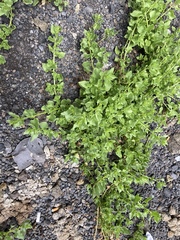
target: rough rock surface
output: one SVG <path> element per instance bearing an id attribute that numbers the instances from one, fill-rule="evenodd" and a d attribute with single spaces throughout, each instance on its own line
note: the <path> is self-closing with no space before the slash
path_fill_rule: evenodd
<path id="1" fill-rule="evenodd" d="M 83 79 L 82 62 L 80 51 L 80 41 L 83 36 L 83 31 L 92 25 L 92 14 L 101 13 L 104 18 L 103 28 L 115 27 L 119 34 L 107 43 L 107 49 L 112 52 L 115 46 L 123 44 L 128 20 L 128 12 L 126 0 L 96 0 L 69 0 L 69 6 L 60 13 L 57 8 L 48 3 L 44 5 L 40 4 L 35 7 L 27 6 L 20 2 L 16 3 L 14 11 L 15 15 L 13 22 L 17 27 L 8 40 L 12 48 L 4 54 L 8 63 L 0 67 L 0 194 L 0 230 L 4 230 L 11 224 L 20 224 L 29 217 L 33 225 L 33 230 L 27 233 L 26 240 L 92 240 L 96 223 L 96 208 L 86 189 L 86 182 L 77 164 L 65 163 L 63 157 L 67 150 L 66 143 L 62 143 L 60 139 L 49 141 L 42 137 L 46 159 L 45 163 L 41 165 L 34 163 L 24 170 L 19 170 L 12 157 L 12 152 L 20 141 L 24 139 L 23 129 L 14 129 L 7 124 L 8 112 L 22 113 L 23 109 L 32 108 L 39 109 L 49 97 L 44 90 L 46 82 L 50 82 L 50 76 L 43 71 L 42 65 L 50 56 L 47 46 L 50 24 L 59 24 L 62 28 L 63 41 L 61 48 L 66 54 L 65 58 L 59 61 L 59 71 L 64 75 L 65 89 L 64 97 L 75 99 L 78 95 L 78 81 Z M 148 170 L 148 175 L 166 179 L 167 186 L 158 192 L 154 186 L 146 186 L 139 190 L 144 197 L 154 196 L 150 204 L 151 208 L 159 211 L 162 215 L 162 220 L 159 224 L 149 223 L 149 231 L 156 240 L 178 240 L 180 235 L 180 169 L 180 128 L 175 122 L 170 122 L 165 131 L 169 137 L 168 147 L 155 147 Z M 40 223 L 36 222 L 38 213 L 40 213 Z M 6 22 L 7 18 L 1 17 L 0 22 Z M 102 239 L 100 235 L 96 239 Z M 177 26 L 180 21 L 176 20 Z"/>
<path id="2" fill-rule="evenodd" d="M 180 220 L 180 166 L 180 162 L 176 160 L 179 158 L 180 142 L 180 126 L 176 124 L 176 119 L 170 121 L 164 131 L 167 136 L 168 140 L 168 145 L 165 147 L 155 147 L 152 153 L 149 169 L 148 167 L 148 175 L 161 179 L 165 179 L 166 186 L 161 190 L 156 190 L 155 186 L 144 188 L 142 194 L 146 197 L 154 197 L 150 204 L 151 209 L 158 210 L 162 217 L 162 221 L 157 225 L 153 223 L 150 228 L 150 230 L 155 238 L 159 240 L 164 239 L 179 239 L 180 235 L 180 226 L 179 228 Z"/>

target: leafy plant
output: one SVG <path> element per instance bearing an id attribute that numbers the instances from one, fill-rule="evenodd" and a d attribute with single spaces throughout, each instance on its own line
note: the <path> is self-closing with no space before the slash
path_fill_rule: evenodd
<path id="1" fill-rule="evenodd" d="M 28 229 L 32 229 L 32 226 L 29 221 L 26 221 L 22 223 L 19 227 L 15 228 L 16 227 L 11 227 L 9 231 L 7 232 L 0 232 L 0 240 L 9 240 L 20 239 L 24 240 L 26 233 Z"/>
<path id="2" fill-rule="evenodd" d="M 23 4 L 24 3 L 27 5 L 31 5 L 35 6 L 41 1 L 37 0 L 23 0 Z"/>
<path id="3" fill-rule="evenodd" d="M 111 68 L 107 67 L 110 55 L 105 48 L 100 46 L 96 32 L 101 28 L 102 18 L 95 14 L 93 27 L 84 31 L 84 37 L 81 43 L 81 50 L 84 60 L 83 65 L 85 73 L 89 74 L 89 78 L 78 82 L 81 88 L 79 98 L 73 102 L 61 98 L 63 87 L 62 76 L 56 73 L 57 67 L 56 58 L 62 58 L 64 54 L 58 52 L 58 46 L 60 42 L 58 33 L 59 29 L 51 29 L 52 37 L 48 38 L 54 45 L 49 47 L 53 57 L 43 65 L 44 70 L 52 73 L 53 84 L 48 84 L 46 89 L 52 97 L 38 114 L 33 109 L 25 110 L 22 117 L 10 112 L 11 118 L 8 122 L 16 127 L 27 125 L 26 134 L 30 134 L 34 138 L 42 133 L 50 137 L 60 137 L 69 142 L 69 153 L 65 159 L 81 162 L 81 166 L 89 182 L 88 188 L 93 197 L 98 209 L 97 222 L 101 227 L 105 237 L 113 235 L 118 238 L 121 234 L 130 234 L 129 228 L 138 218 L 139 224 L 139 229 L 135 234 L 135 239 L 142 239 L 142 229 L 146 218 L 154 218 L 155 222 L 159 220 L 159 213 L 149 210 L 148 205 L 150 198 L 144 199 L 133 191 L 132 184 L 152 184 L 156 181 L 145 175 L 153 144 L 166 144 L 166 136 L 160 134 L 168 118 L 173 117 L 179 118 L 179 103 L 176 97 L 179 90 L 179 81 L 178 70 L 180 61 L 179 56 L 179 30 L 170 25 L 174 17 L 173 12 L 180 2 L 175 0 L 173 4 L 168 0 L 150 1 L 137 0 L 128 2 L 132 10 L 126 36 L 127 41 L 122 49 L 116 48 L 116 66 Z M 50 128 L 51 123 L 56 123 L 56 129 Z M 104 40 L 107 34 L 111 35 L 112 31 L 105 31 Z M 39 115 L 44 117 L 43 122 L 39 121 Z M 153 122 L 156 126 L 152 127 Z"/>
<path id="4" fill-rule="evenodd" d="M 55 0 L 53 1 L 55 6 L 57 6 L 59 11 L 61 12 L 64 8 L 65 7 L 68 5 L 68 1 L 62 0 Z"/>
<path id="5" fill-rule="evenodd" d="M 0 17 L 3 16 L 7 16 L 5 17 L 9 18 L 9 24 L 0 24 L 0 49 L 9 50 L 10 48 L 7 38 L 12 32 L 15 28 L 16 27 L 12 24 L 13 14 L 12 12 L 13 8 L 13 4 L 18 1 L 16 0 L 5 0 L 0 2 Z M 6 61 L 3 55 L 0 54 L 0 64 L 4 64 Z"/>
<path id="6" fill-rule="evenodd" d="M 18 2 L 18 0 L 4 0 L 0 2 L 0 17 L 3 16 L 7 17 L 9 20 L 9 24 L 0 24 L 0 49 L 9 50 L 10 48 L 10 46 L 7 39 L 11 34 L 16 27 L 12 24 L 12 21 L 14 16 L 13 11 L 13 7 L 14 3 Z M 26 4 L 33 4 L 34 6 L 38 4 L 36 3 L 39 3 L 39 0 L 24 0 L 22 1 Z M 6 61 L 3 55 L 0 54 L 0 64 L 4 64 Z"/>
<path id="7" fill-rule="evenodd" d="M 60 12 L 63 11 L 64 7 L 66 7 L 68 5 L 68 1 L 62 0 L 49 0 L 49 2 L 53 2 L 56 7 L 57 7 Z M 28 5 L 32 5 L 34 6 L 36 5 L 41 1 L 37 0 L 23 0 L 24 3 Z"/>
<path id="8" fill-rule="evenodd" d="M 52 36 L 48 36 L 48 40 L 52 43 L 48 45 L 49 49 L 52 54 L 52 59 L 48 59 L 47 62 L 42 65 L 45 72 L 51 72 L 52 77 L 53 79 L 53 83 L 47 83 L 46 90 L 54 99 L 48 101 L 46 105 L 42 107 L 42 112 L 37 113 L 32 109 L 25 110 L 20 117 L 13 113 L 9 114 L 13 117 L 10 121 L 15 127 L 19 127 L 24 124 L 24 120 L 29 119 L 28 124 L 27 122 L 28 127 L 24 134 L 30 134 L 34 140 L 41 133 L 48 136 L 50 138 L 54 137 L 58 137 L 58 132 L 52 130 L 49 126 L 47 122 L 55 122 L 57 117 L 61 102 L 60 99 L 63 92 L 63 78 L 61 74 L 56 71 L 58 67 L 56 62 L 56 58 L 62 59 L 65 54 L 59 50 L 59 46 L 63 38 L 59 35 L 61 28 L 58 26 L 51 25 L 51 32 Z M 47 114 L 45 121 L 39 121 L 38 117 L 42 116 Z M 70 101 L 63 100 L 62 103 L 69 103 Z"/>
<path id="9" fill-rule="evenodd" d="M 6 15 L 4 16 L 10 17 L 10 15 L 12 12 L 12 7 L 14 3 L 18 1 L 19 0 L 4 0 L 0 2 L 0 16 Z"/>

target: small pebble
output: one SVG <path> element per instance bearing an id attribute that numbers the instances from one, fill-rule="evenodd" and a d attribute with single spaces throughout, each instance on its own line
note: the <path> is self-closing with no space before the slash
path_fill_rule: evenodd
<path id="1" fill-rule="evenodd" d="M 40 223 L 40 218 L 41 214 L 42 213 L 38 212 L 37 213 L 36 223 Z"/>
<path id="2" fill-rule="evenodd" d="M 180 160 L 180 156 L 176 156 L 178 157 L 175 157 L 175 159 L 178 163 Z"/>
<path id="3" fill-rule="evenodd" d="M 165 188 L 163 192 L 164 192 L 164 196 L 168 198 L 172 195 L 171 191 L 167 188 Z"/>

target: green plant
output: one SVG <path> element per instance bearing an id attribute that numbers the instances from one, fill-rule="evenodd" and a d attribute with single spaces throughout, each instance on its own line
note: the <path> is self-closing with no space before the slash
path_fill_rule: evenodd
<path id="1" fill-rule="evenodd" d="M 32 226 L 29 221 L 24 221 L 26 222 L 23 222 L 20 226 L 16 228 L 12 226 L 8 232 L 0 232 L 0 240 L 9 240 L 20 239 L 24 240 L 26 233 L 28 229 L 32 229 Z"/>
<path id="2" fill-rule="evenodd" d="M 48 136 L 50 138 L 54 137 L 58 137 L 59 133 L 58 131 L 53 131 L 49 126 L 47 122 L 56 122 L 58 112 L 60 112 L 63 103 L 70 103 L 70 100 L 60 100 L 63 92 L 63 78 L 61 74 L 57 73 L 57 67 L 56 58 L 62 59 L 65 54 L 59 50 L 59 45 L 62 41 L 62 37 L 58 35 L 61 29 L 61 27 L 52 25 L 51 28 L 51 32 L 52 36 L 48 36 L 48 40 L 52 43 L 48 45 L 49 49 L 52 54 L 52 59 L 48 59 L 47 62 L 42 65 L 45 72 L 51 72 L 52 77 L 53 79 L 53 83 L 47 83 L 46 90 L 53 98 L 47 102 L 47 104 L 42 107 L 42 112 L 37 113 L 32 109 L 25 110 L 21 116 L 11 113 L 12 118 L 9 122 L 16 127 L 23 125 L 25 120 L 29 119 L 28 123 L 25 123 L 29 126 L 24 134 L 30 134 L 34 140 L 41 133 Z M 39 117 L 44 115 L 48 115 L 44 120 L 46 121 L 39 121 Z M 61 108 L 60 106 L 61 103 Z"/>
<path id="3" fill-rule="evenodd" d="M 15 28 L 16 27 L 12 24 L 13 14 L 13 4 L 18 1 L 16 0 L 5 0 L 1 2 L 0 3 L 0 17 L 3 16 L 7 16 L 5 17 L 9 18 L 9 24 L 0 24 L 0 49 L 9 50 L 10 48 L 7 38 L 12 32 Z M 4 64 L 6 62 L 4 56 L 0 54 L 0 64 Z"/>
<path id="4" fill-rule="evenodd" d="M 58 9 L 60 12 L 64 9 L 64 6 L 65 8 L 68 4 L 68 1 L 62 0 L 49 0 L 49 1 L 54 3 L 54 4 Z M 23 0 L 24 3 L 28 5 L 32 5 L 35 6 L 41 1 L 37 0 Z"/>
<path id="5" fill-rule="evenodd" d="M 9 19 L 9 24 L 0 24 L 0 49 L 9 50 L 10 48 L 10 46 L 7 39 L 11 34 L 16 27 L 13 25 L 12 21 L 14 16 L 13 11 L 13 7 L 14 3 L 18 2 L 18 0 L 4 0 L 0 2 L 0 17 L 3 16 L 4 16 Z M 28 4 L 32 4 L 35 5 L 40 1 L 38 0 L 24 0 L 24 3 Z M 6 61 L 3 55 L 0 54 L 0 64 L 4 64 Z"/>
<path id="6" fill-rule="evenodd" d="M 27 5 L 31 5 L 35 6 L 41 1 L 37 0 L 23 0 L 23 4 L 24 3 Z"/>
<path id="7" fill-rule="evenodd" d="M 12 12 L 12 7 L 14 3 L 18 1 L 19 0 L 4 0 L 0 2 L 0 16 L 6 15 L 4 16 L 9 17 L 10 17 L 10 15 Z"/>
<path id="8" fill-rule="evenodd" d="M 69 153 L 66 157 L 67 160 L 80 161 L 84 173 L 89 181 L 88 188 L 93 197 L 98 209 L 97 221 L 100 225 L 105 238 L 111 235 L 118 237 L 122 234 L 130 234 L 129 228 L 138 218 L 139 222 L 139 229 L 134 235 L 136 239 L 143 239 L 142 230 L 145 219 L 151 217 L 159 221 L 159 214 L 147 208 L 150 199 L 144 199 L 133 191 L 132 184 L 152 184 L 156 181 L 145 175 L 153 144 L 166 144 L 166 136 L 160 134 L 168 118 L 173 117 L 179 118 L 179 103 L 176 97 L 179 89 L 179 81 L 178 70 L 180 61 L 179 57 L 179 30 L 170 26 L 171 22 L 174 17 L 173 9 L 180 3 L 176 0 L 173 4 L 169 1 L 136 0 L 128 2 L 132 10 L 126 36 L 127 42 L 121 50 L 116 47 L 116 67 L 108 69 L 107 66 L 110 55 L 104 47 L 100 47 L 96 33 L 101 28 L 102 18 L 98 15 L 94 16 L 94 25 L 89 30 L 85 30 L 81 45 L 81 49 L 84 58 L 83 67 L 89 78 L 79 82 L 81 88 L 79 98 L 73 102 L 61 98 L 63 88 L 62 75 L 56 75 L 57 66 L 55 57 L 60 57 L 56 54 L 58 43 L 58 33 L 52 32 L 54 40 L 49 39 L 54 45 L 49 47 L 54 57 L 43 65 L 44 70 L 52 73 L 53 84 L 48 84 L 46 89 L 52 97 L 38 114 L 32 109 L 27 110 L 20 116 L 10 112 L 11 118 L 8 122 L 16 127 L 27 125 L 25 133 L 31 135 L 33 139 L 42 133 L 50 137 L 60 137 L 69 142 Z M 50 124 L 55 122 L 57 129 L 50 129 Z M 39 121 L 39 115 L 44 117 L 43 122 Z M 156 123 L 156 127 L 152 128 L 151 123 Z M 105 31 L 105 38 L 109 31 Z"/>
<path id="9" fill-rule="evenodd" d="M 53 0 L 55 6 L 57 6 L 59 11 L 61 12 L 64 8 L 65 7 L 68 5 L 68 1 L 62 0 Z"/>

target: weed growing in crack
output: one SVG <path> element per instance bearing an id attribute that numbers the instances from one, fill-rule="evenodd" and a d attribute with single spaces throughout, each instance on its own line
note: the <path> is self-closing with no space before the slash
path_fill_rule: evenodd
<path id="1" fill-rule="evenodd" d="M 65 159 L 81 162 L 81 166 L 89 182 L 88 189 L 97 205 L 98 213 L 98 222 L 105 237 L 114 236 L 118 237 L 122 234 L 130 234 L 129 227 L 138 220 L 138 230 L 131 239 L 142 239 L 142 228 L 147 218 L 154 218 L 155 222 L 160 219 L 159 214 L 147 208 L 150 199 L 144 199 L 133 191 L 132 184 L 152 184 L 157 182 L 145 175 L 153 144 L 166 144 L 166 136 L 160 134 L 168 118 L 173 117 L 179 118 L 179 103 L 176 98 L 179 88 L 179 81 L 178 70 L 180 61 L 179 30 L 170 26 L 174 16 L 174 9 L 178 7 L 179 1 L 173 3 L 169 0 L 165 4 L 164 0 L 154 1 L 149 0 L 145 1 L 135 0 L 137 1 L 129 1 L 129 5 L 132 9 L 126 36 L 127 41 L 122 49 L 116 48 L 116 68 L 105 69 L 105 67 L 111 54 L 107 52 L 105 48 L 99 46 L 96 33 L 101 28 L 102 18 L 95 14 L 93 27 L 84 31 L 84 37 L 81 43 L 81 50 L 84 60 L 83 64 L 84 70 L 89 75 L 88 79 L 78 82 L 81 88 L 79 98 L 73 102 L 61 98 L 63 87 L 62 76 L 56 72 L 57 68 L 56 57 L 63 57 L 63 53 L 58 51 L 58 46 L 62 40 L 58 33 L 60 29 L 56 28 L 51 29 L 52 36 L 48 39 L 54 44 L 49 48 L 53 55 L 52 59 L 48 60 L 43 66 L 44 70 L 52 73 L 54 84 L 48 84 L 46 89 L 52 97 L 38 114 L 33 109 L 25 110 L 22 117 L 10 112 L 11 118 L 8 122 L 16 127 L 27 125 L 25 134 L 29 134 L 34 138 L 41 134 L 51 137 L 60 137 L 64 140 L 68 140 L 69 146 L 69 153 Z M 50 129 L 51 122 L 56 124 L 57 130 Z M 44 115 L 44 122 L 39 121 L 38 115 Z M 152 122 L 157 123 L 153 131 L 150 127 Z"/>

